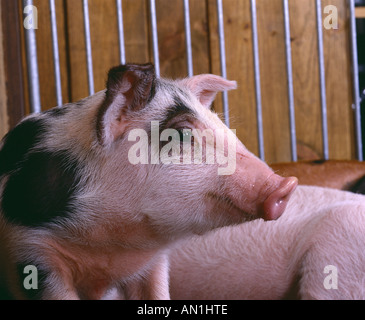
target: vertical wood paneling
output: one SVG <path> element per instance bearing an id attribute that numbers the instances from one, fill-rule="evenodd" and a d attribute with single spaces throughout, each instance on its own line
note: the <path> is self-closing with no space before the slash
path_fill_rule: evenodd
<path id="1" fill-rule="evenodd" d="M 338 21 L 339 27 L 337 30 L 331 29 L 323 29 L 324 48 L 326 75 L 326 87 L 328 107 L 329 154 L 332 159 L 340 159 L 355 158 L 356 149 L 355 144 L 354 114 L 352 107 L 352 90 L 351 67 L 350 45 L 348 11 L 346 7 L 347 1 L 341 0 L 324 0 L 321 8 L 327 5 L 333 5 L 337 7 L 339 17 Z"/>
<path id="2" fill-rule="evenodd" d="M 237 130 L 237 135 L 241 139 L 248 149 L 257 154 L 258 150 L 256 120 L 255 93 L 253 66 L 252 41 L 250 11 L 250 3 L 246 0 L 232 0 L 223 2 L 227 69 L 227 77 L 231 80 L 236 80 L 238 84 L 238 89 L 228 93 L 230 113 L 230 127 Z M 210 51 L 211 57 L 212 73 L 220 74 L 219 49 L 219 43 L 217 25 L 216 0 L 209 0 Z M 215 108 L 218 112 L 222 112 L 222 104 L 221 95 L 218 95 L 215 104 Z"/>
<path id="3" fill-rule="evenodd" d="M 184 23 L 183 0 L 174 1 L 158 0 L 156 3 L 156 9 L 158 29 L 161 75 L 166 77 L 175 78 L 187 77 L 187 71 L 185 35 Z M 206 8 L 205 1 L 190 1 L 191 30 L 194 74 L 209 73 L 208 31 L 207 29 Z"/>
<path id="4" fill-rule="evenodd" d="M 23 93 L 23 80 L 24 76 L 23 71 L 20 36 L 20 24 L 19 11 L 20 9 L 17 1 L 9 2 L 11 1 L 1 0 L 1 20 L 2 42 L 3 64 L 3 70 L 5 89 L 6 91 L 2 97 L 2 102 L 5 104 L 2 113 L 3 117 L 2 122 L 6 122 L 2 130 L 4 134 L 7 128 L 13 128 L 20 119 L 24 116 L 25 110 L 25 99 Z"/>
<path id="5" fill-rule="evenodd" d="M 142 63 L 151 62 L 152 53 L 150 54 L 149 36 L 148 32 L 149 28 L 148 7 L 146 0 L 139 0 L 129 1 L 123 0 L 124 23 L 125 33 L 126 57 L 126 62 Z"/>
<path id="6" fill-rule="evenodd" d="M 320 102 L 319 76 L 316 29 L 315 1 L 308 1 L 304 6 L 301 0 L 289 1 L 291 37 L 291 45 L 293 60 L 293 73 L 294 95 L 295 111 L 297 130 L 298 158 L 315 157 L 320 157 L 322 154 L 322 138 Z"/>
<path id="7" fill-rule="evenodd" d="M 258 29 L 265 153 L 266 162 L 291 161 L 290 146 L 283 12 L 282 0 L 257 0 L 257 25 Z M 321 117 L 318 68 L 315 7 L 312 0 L 289 0 L 295 113 L 299 159 L 322 157 Z M 236 129 L 238 136 L 251 151 L 258 155 L 257 130 L 250 8 L 250 0 L 223 0 L 227 69 L 228 78 L 238 82 L 238 89 L 228 94 L 231 119 L 231 128 Z M 325 0 L 322 5 L 331 4 L 337 6 L 339 15 L 339 30 L 323 30 L 328 117 L 329 151 L 331 159 L 349 159 L 355 157 L 353 130 L 353 115 L 351 107 L 351 74 L 348 30 L 349 26 L 345 0 Z M 82 0 L 56 0 L 61 63 L 62 85 L 65 101 L 75 101 L 88 95 L 82 4 Z M 93 57 L 93 67 L 96 91 L 104 88 L 108 69 L 119 63 L 117 18 L 114 0 L 89 0 L 90 22 Z M 183 7 L 183 0 L 157 0 L 156 4 L 161 68 L 161 75 L 167 77 L 185 77 L 187 73 Z M 216 5 L 216 0 L 190 0 L 190 7 L 194 74 L 210 72 L 220 74 Z M 148 0 L 123 0 L 123 10 L 126 48 L 126 58 L 128 62 L 144 63 L 152 60 L 151 36 Z M 56 105 L 48 0 L 34 0 L 39 12 L 39 28 L 37 32 L 37 43 L 39 51 L 39 67 L 41 84 L 42 106 L 46 109 Z M 221 94 L 213 105 L 218 112 L 222 112 Z"/>
<path id="8" fill-rule="evenodd" d="M 1 13 L 2 13 L 2 5 L 0 1 L 0 140 L 6 134 L 9 128 L 9 120 L 7 106 L 7 100 L 5 80 L 5 68 L 3 40 L 3 34 L 2 29 L 3 31 L 2 23 L 3 21 Z"/>
<path id="9" fill-rule="evenodd" d="M 43 110 L 51 108 L 57 105 L 55 81 L 55 78 L 53 70 L 53 55 L 52 40 L 49 1 L 47 0 L 34 0 L 33 4 L 38 8 L 38 28 L 36 31 L 38 54 L 38 64 L 40 85 L 41 97 L 41 105 Z M 66 59 L 67 56 L 66 47 L 64 6 L 63 1 L 56 0 L 55 3 L 56 10 L 57 28 L 59 47 L 60 61 L 61 79 L 63 98 L 64 103 L 69 101 L 68 92 L 67 62 Z"/>
<path id="10" fill-rule="evenodd" d="M 282 0 L 261 1 L 257 1 L 257 13 L 261 79 L 262 104 L 265 148 L 265 158 L 267 162 L 290 161 L 291 157 L 290 150 L 290 139 L 287 90 L 287 80 L 286 65 L 284 24 Z"/>

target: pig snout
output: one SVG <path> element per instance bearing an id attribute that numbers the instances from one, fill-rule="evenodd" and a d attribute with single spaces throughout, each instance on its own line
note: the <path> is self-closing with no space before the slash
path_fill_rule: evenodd
<path id="1" fill-rule="evenodd" d="M 279 176 L 276 176 L 276 179 L 279 179 L 278 185 L 267 197 L 264 201 L 261 209 L 262 211 L 262 217 L 266 220 L 275 220 L 279 218 L 284 212 L 289 201 L 291 195 L 295 189 L 298 183 L 298 178 L 294 177 L 283 178 Z"/>

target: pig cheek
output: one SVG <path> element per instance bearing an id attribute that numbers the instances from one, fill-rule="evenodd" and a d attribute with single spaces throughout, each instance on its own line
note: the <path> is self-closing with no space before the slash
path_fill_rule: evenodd
<path id="1" fill-rule="evenodd" d="M 247 170 L 239 169 L 237 168 L 236 172 L 232 176 L 227 176 L 224 182 L 223 193 L 224 196 L 232 201 L 232 202 L 237 208 L 241 210 L 241 217 L 242 221 L 247 220 L 254 218 L 260 218 L 257 215 L 257 204 L 260 203 L 259 181 L 256 180 L 254 176 L 250 177 Z"/>

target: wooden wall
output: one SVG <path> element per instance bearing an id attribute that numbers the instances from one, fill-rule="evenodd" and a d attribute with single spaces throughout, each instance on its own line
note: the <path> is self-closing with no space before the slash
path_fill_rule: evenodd
<path id="1" fill-rule="evenodd" d="M 9 128 L 8 121 L 7 106 L 7 102 L 5 86 L 5 70 L 4 65 L 3 44 L 3 33 L 1 29 L 0 36 L 0 138 L 5 135 Z M 2 9 L 0 4 L 0 28 L 2 25 L 2 18 L 1 11 Z"/>
<path id="2" fill-rule="evenodd" d="M 257 0 L 257 8 L 264 130 L 265 157 L 268 162 L 290 161 L 290 145 L 283 15 L 282 0 Z M 289 0 L 296 122 L 299 158 L 322 158 L 321 120 L 315 9 L 313 0 Z M 337 6 L 339 17 L 339 30 L 323 30 L 325 59 L 329 141 L 329 154 L 331 159 L 350 159 L 355 157 L 351 83 L 351 74 L 348 12 L 345 0 L 324 0 L 321 5 L 331 4 Z M 229 93 L 229 100 L 232 128 L 236 129 L 239 137 L 250 150 L 258 154 L 255 101 L 250 6 L 250 0 L 223 0 L 228 79 L 238 80 L 239 89 Z M 63 94 L 64 102 L 75 101 L 88 95 L 85 49 L 81 0 L 56 0 Z M 183 0 L 156 0 L 161 71 L 163 77 L 186 77 L 186 65 Z M 119 63 L 117 20 L 114 0 L 89 0 L 95 83 L 96 91 L 103 89 L 108 69 Z M 220 73 L 216 5 L 216 0 L 190 0 L 194 73 Z M 153 61 L 149 12 L 149 0 L 123 0 L 126 49 L 126 57 L 128 62 L 144 62 Z M 48 0 L 34 0 L 39 16 L 37 35 L 38 55 L 43 110 L 56 106 Z M 218 112 L 222 112 L 220 95 L 214 105 Z"/>

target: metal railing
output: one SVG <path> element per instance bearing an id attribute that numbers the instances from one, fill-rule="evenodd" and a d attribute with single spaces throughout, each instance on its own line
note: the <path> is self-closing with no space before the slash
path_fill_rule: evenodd
<path id="1" fill-rule="evenodd" d="M 361 131 L 360 98 L 358 72 L 358 64 L 354 5 L 354 0 L 348 0 L 350 19 L 353 95 L 353 107 L 355 115 L 355 127 L 357 158 L 362 161 L 363 157 Z M 259 50 L 256 11 L 256 0 L 250 0 L 252 32 L 256 106 L 258 135 L 259 157 L 264 160 L 265 155 L 264 143 L 261 94 Z M 288 0 L 283 0 L 287 81 L 289 108 L 291 150 L 291 157 L 293 161 L 297 161 L 295 115 L 290 35 L 290 16 L 288 4 Z M 328 144 L 327 111 L 323 46 L 321 0 L 316 0 L 317 31 L 318 53 L 322 124 L 323 152 L 324 159 L 329 159 Z M 41 112 L 36 40 L 34 29 L 25 30 L 26 50 L 31 112 Z M 50 8 L 53 49 L 54 68 L 56 87 L 57 104 L 62 106 L 62 93 L 60 71 L 56 13 L 54 0 L 49 0 Z M 88 0 L 83 0 L 84 38 L 85 37 L 89 95 L 94 94 L 93 64 L 90 29 Z M 216 0 L 217 9 L 221 75 L 226 78 L 226 64 L 223 5 L 221 0 Z M 160 70 L 158 42 L 158 28 L 156 16 L 156 7 L 155 0 L 149 0 L 152 40 L 153 56 L 157 76 L 160 76 Z M 187 68 L 189 77 L 193 75 L 193 61 L 190 23 L 189 0 L 183 0 L 186 43 Z M 123 17 L 122 0 L 115 0 L 117 14 L 120 58 L 120 63 L 125 64 L 125 51 Z M 222 94 L 223 110 L 226 123 L 229 127 L 229 108 L 227 91 Z M 23 0 L 23 7 L 33 4 L 32 0 Z"/>

